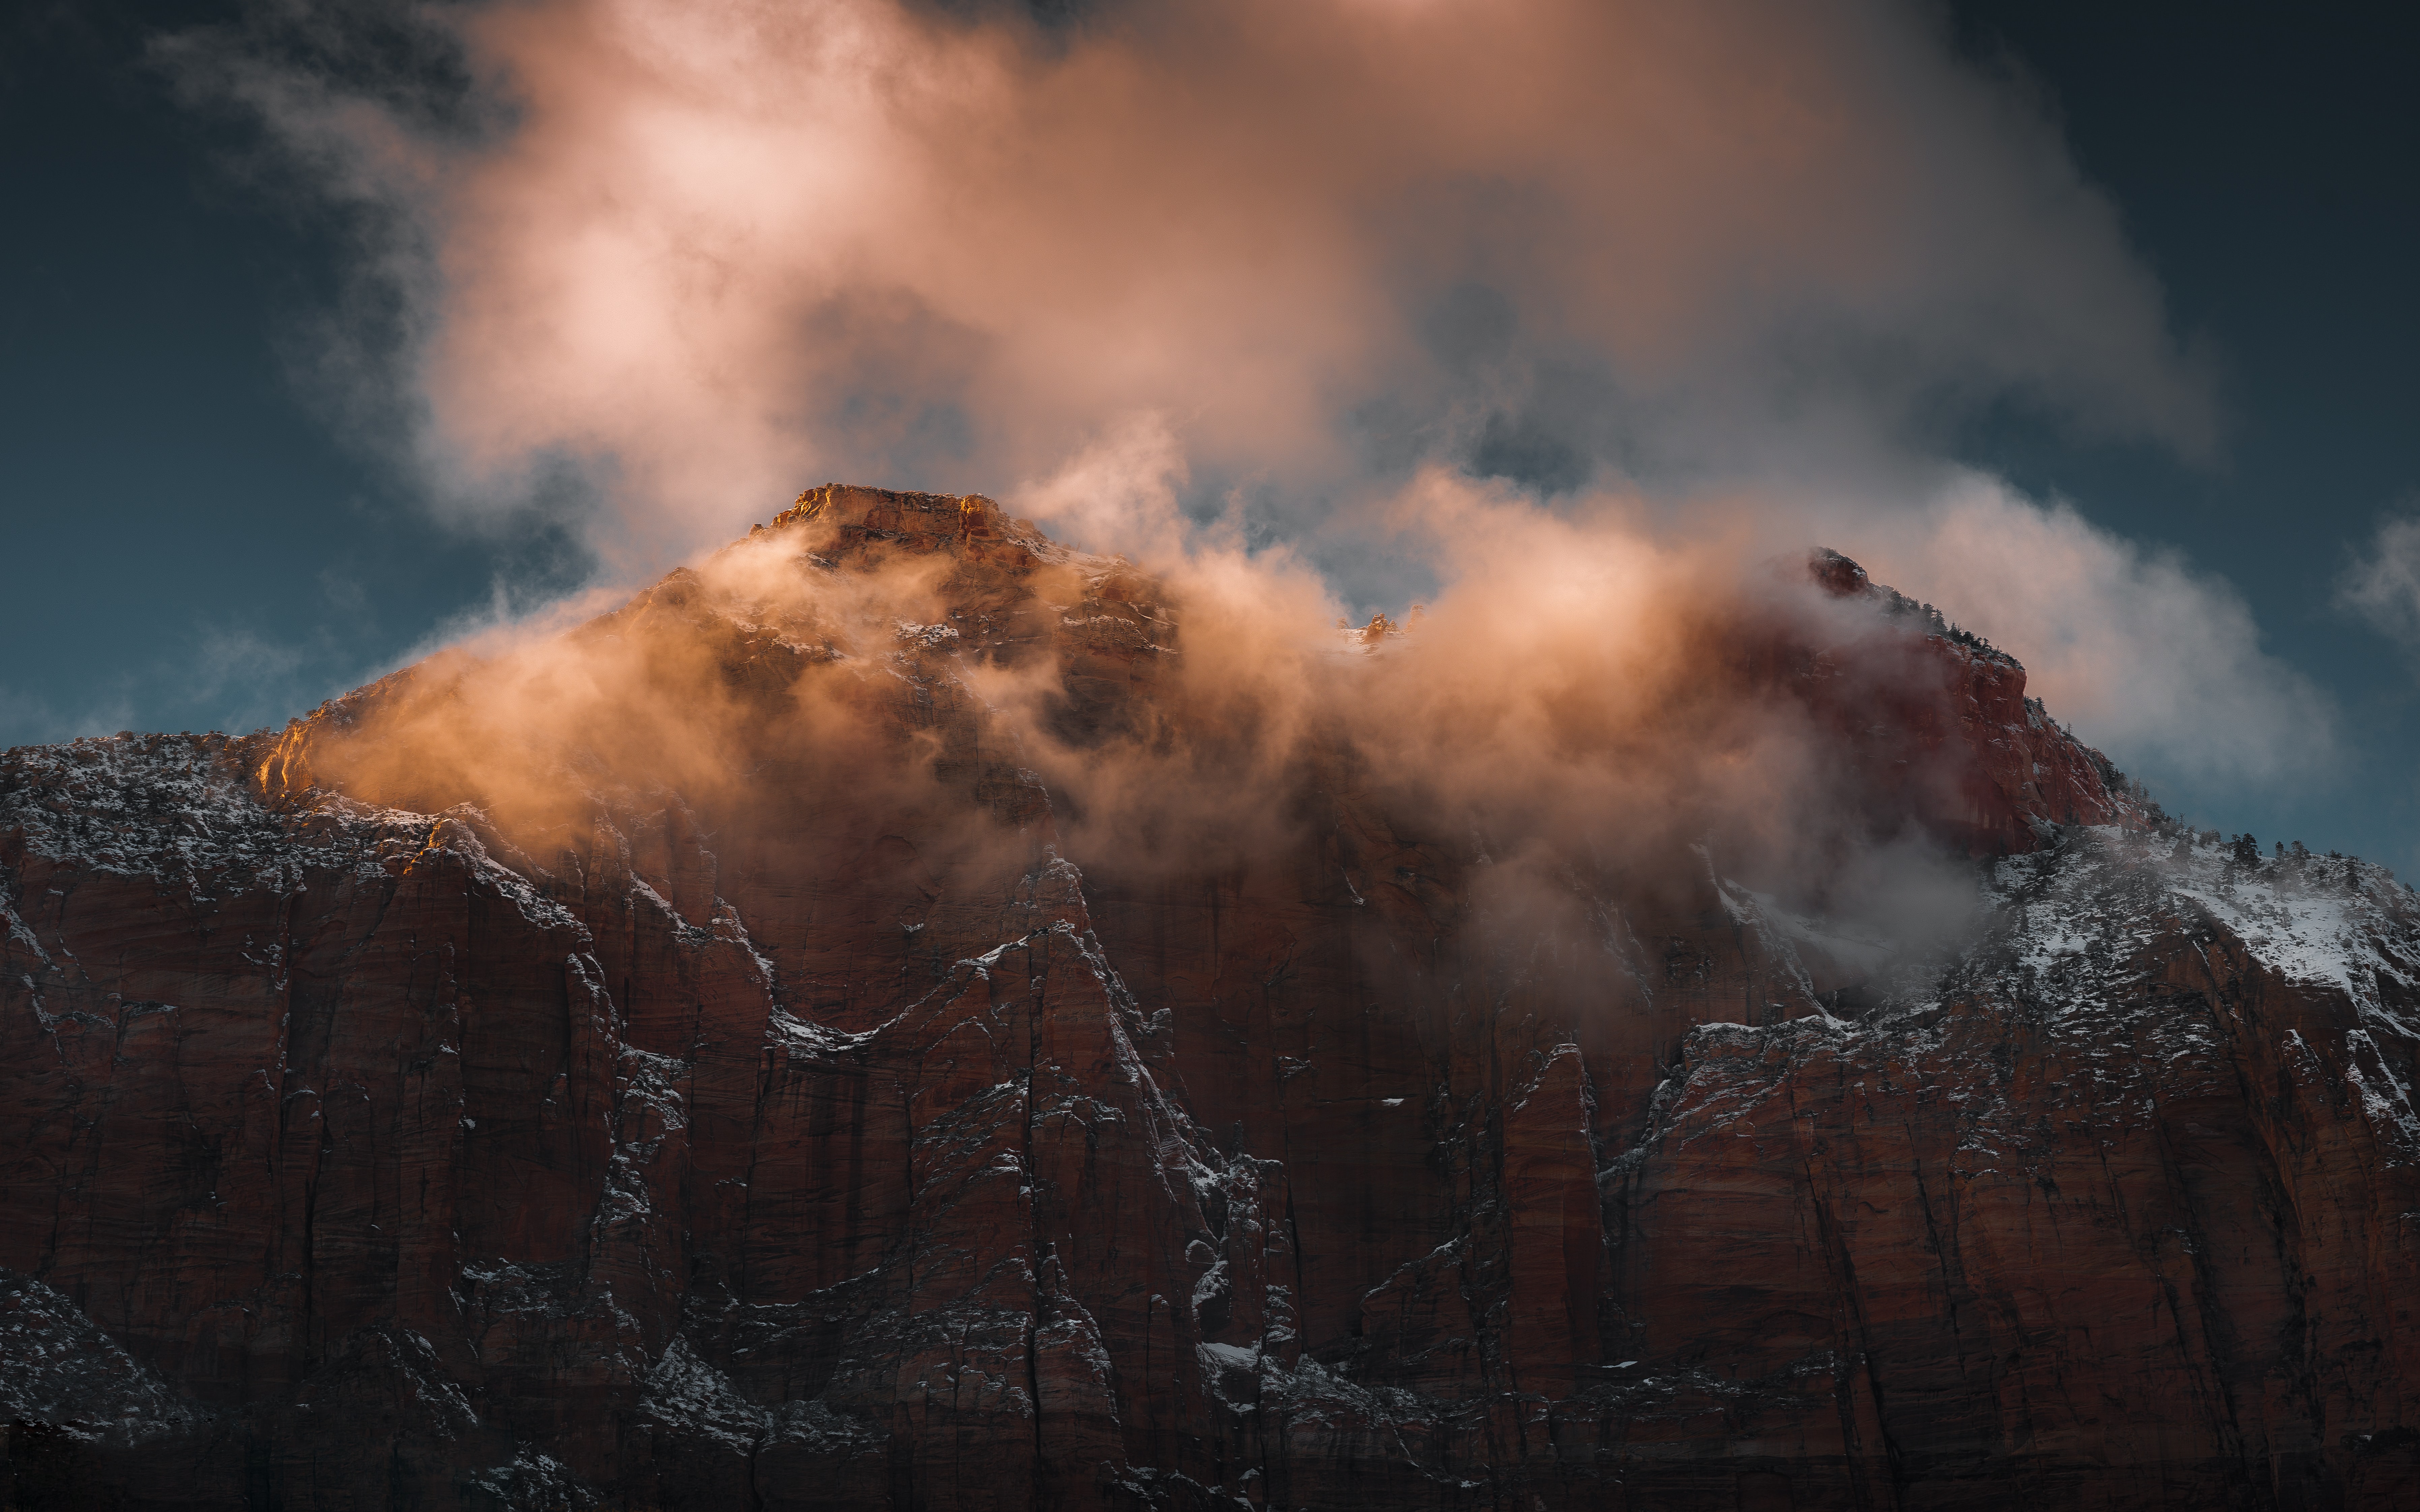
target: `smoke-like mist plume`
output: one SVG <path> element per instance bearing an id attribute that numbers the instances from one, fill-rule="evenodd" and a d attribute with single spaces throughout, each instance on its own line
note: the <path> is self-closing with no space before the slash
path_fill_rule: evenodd
<path id="1" fill-rule="evenodd" d="M 1947 602 L 1978 550 L 2069 608 L 2066 640 L 2036 648 L 2021 606 L 1985 606 L 2020 656 L 2050 653 L 2052 691 L 2155 761 L 2178 752 L 2228 776 L 2272 774 L 2291 746 L 2205 733 L 2326 723 L 2316 694 L 2263 655 L 2233 598 L 2184 571 L 2106 570 L 2132 548 L 2014 497 L 2006 539 L 1972 546 L 1964 481 L 1932 456 L 1960 418 L 1996 405 L 2209 458 L 2221 430 L 2211 376 L 2167 328 L 2158 288 L 2025 83 L 1960 60 L 1931 8 L 1885 0 L 1829 7 L 1435 0 L 1106 4 L 1047 25 L 1017 7 L 548 0 L 435 10 L 365 46 L 348 12 L 272 8 L 242 36 L 187 36 L 169 47 L 188 79 L 256 107 L 322 189 L 364 208 L 367 281 L 392 298 L 391 341 L 346 347 L 336 367 L 403 429 L 441 499 L 465 514 L 522 506 L 575 477 L 600 549 L 625 572 L 725 539 L 805 483 L 830 478 L 998 494 L 1082 546 L 1154 561 L 1285 542 L 1350 603 L 1392 603 L 1501 564 L 1499 544 L 1437 523 L 1440 489 L 1493 497 L 1485 529 L 1523 540 L 1554 525 L 1507 513 L 1632 510 L 1647 535 L 1726 539 L 1748 562 L 1817 539 L 1912 565 L 1900 586 Z M 2127 690 L 2171 669 L 2194 690 L 2148 715 Z"/>
<path id="2" fill-rule="evenodd" d="M 1583 917 L 1702 890 L 1714 872 L 1834 915 L 1871 912 L 1903 939 L 1926 912 L 1908 906 L 1912 874 L 1953 915 L 1960 887 L 1923 858 L 1940 849 L 2032 842 L 2024 812 L 2085 803 L 2089 818 L 2140 821 L 2063 736 L 2023 725 L 2013 667 L 1952 649 L 1885 596 L 1821 582 L 1805 558 L 1742 568 L 1736 541 L 1652 539 L 1621 516 L 1564 517 L 1432 483 L 1430 509 L 1466 543 L 1464 576 L 1408 622 L 1343 625 L 1318 578 L 1280 559 L 1203 548 L 1155 573 L 1062 548 L 984 501 L 833 489 L 610 613 L 568 631 L 433 659 L 289 731 L 259 773 L 272 791 L 321 786 L 427 812 L 473 805 L 477 822 L 541 867 L 576 876 L 598 837 L 675 826 L 735 841 L 795 808 L 830 858 L 905 848 L 937 897 L 1047 842 L 1115 887 L 1278 887 L 1399 909 L 1492 949 L 1555 924 L 1584 940 L 1616 926 Z M 2023 743 L 1993 773 L 1981 747 Z"/>

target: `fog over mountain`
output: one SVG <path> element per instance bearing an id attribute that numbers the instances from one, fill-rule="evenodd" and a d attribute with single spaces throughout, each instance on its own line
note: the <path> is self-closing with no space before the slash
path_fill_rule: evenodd
<path id="1" fill-rule="evenodd" d="M 2331 764 L 2330 699 L 2272 656 L 2230 587 L 1954 462 L 1944 446 L 1962 417 L 2012 405 L 2080 434 L 2139 440 L 2201 464 L 2222 455 L 2224 416 L 2211 366 L 2173 326 L 2110 201 L 2077 172 L 2042 101 L 2019 80 L 1962 61 L 1935 14 L 1890 4 L 1818 13 L 1537 3 L 1107 6 L 1047 23 L 1012 8 L 939 8 L 867 0 L 808 8 L 570 3 L 380 16 L 285 11 L 163 44 L 189 88 L 258 112 L 304 183 L 359 211 L 361 305 L 390 312 L 323 348 L 324 373 L 459 513 L 571 507 L 605 561 L 632 568 L 718 541 L 805 478 L 839 476 L 998 494 L 1082 546 L 1168 561 L 1205 539 L 1291 551 L 1360 609 L 1400 608 L 1460 572 L 1453 546 L 1419 526 L 1452 490 L 1565 514 L 1629 510 L 1651 535 L 1730 538 L 1747 555 L 1838 544 L 1921 599 L 1953 600 L 2095 738 L 2157 775 L 2208 785 L 2314 778 Z"/>

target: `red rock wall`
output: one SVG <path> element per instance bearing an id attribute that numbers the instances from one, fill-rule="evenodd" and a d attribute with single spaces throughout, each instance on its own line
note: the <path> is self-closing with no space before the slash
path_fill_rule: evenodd
<path id="1" fill-rule="evenodd" d="M 0 779 L 0 1267 L 57 1329 L 99 1329 L 150 1375 L 137 1405 L 70 1375 L 9 1411 L 67 1428 L 10 1461 L 134 1505 L 347 1507 L 2407 1505 L 2417 1495 L 2413 1295 L 2412 975 L 2420 918 L 2375 871 L 2242 879 L 2066 820 L 2143 822 L 2097 761 L 2028 707 L 2013 662 L 1882 617 L 1838 643 L 1776 650 L 1771 686 L 1831 720 L 1881 791 L 1954 845 L 2000 854 L 2002 924 L 1947 966 L 1936 996 L 1848 1023 L 1823 1010 L 1850 973 L 1699 855 L 1654 878 L 1581 877 L 1562 913 L 1506 910 L 1469 846 L 1400 827 L 1340 747 L 1309 759 L 1293 847 L 1201 875 L 1062 856 L 1049 802 L 952 669 L 954 656 L 1058 657 L 1071 731 L 1118 729 L 1159 693 L 1167 615 L 1131 571 L 1057 551 L 978 501 L 827 489 L 778 524 L 836 562 L 931 557 L 960 634 L 847 672 L 677 575 L 597 632 L 692 649 L 759 707 L 806 678 L 854 677 L 889 745 L 855 771 L 759 763 L 738 788 L 622 793 L 581 823 L 541 832 L 446 807 L 462 774 L 377 743 L 384 711 L 453 697 L 442 665 L 391 679 L 271 740 L 119 739 L 12 753 Z M 2366 939 L 2361 971 L 2334 985 L 2281 975 L 2207 898 L 2239 884 Z M 929 787 L 882 778 L 936 750 Z"/>

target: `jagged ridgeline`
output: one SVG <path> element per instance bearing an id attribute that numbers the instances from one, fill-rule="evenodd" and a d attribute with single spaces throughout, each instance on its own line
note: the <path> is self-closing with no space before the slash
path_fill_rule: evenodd
<path id="1" fill-rule="evenodd" d="M 1524 632 L 1440 601 L 1425 618 L 1295 634 L 1218 581 L 1067 551 L 985 500 L 830 486 L 584 627 L 489 656 L 439 656 L 261 736 L 127 736 L 10 751 L 0 764 L 0 1380 L 13 1504 L 172 1508 L 2402 1506 L 2420 1504 L 2420 1175 L 2412 1103 L 2420 913 L 2382 869 L 2184 829 L 2027 696 L 2022 666 L 1827 551 L 1746 590 L 1652 603 L 1655 640 L 1607 634 L 1542 671 L 1473 646 Z"/>

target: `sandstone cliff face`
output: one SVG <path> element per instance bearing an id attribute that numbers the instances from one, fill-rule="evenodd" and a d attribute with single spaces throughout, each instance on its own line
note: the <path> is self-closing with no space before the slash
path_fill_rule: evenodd
<path id="1" fill-rule="evenodd" d="M 2257 859 L 2173 829 L 2024 698 L 2022 668 L 1910 615 L 1838 558 L 1814 563 L 1849 628 L 1817 644 L 1789 625 L 1746 632 L 1723 665 L 1821 732 L 1861 805 L 1979 858 L 1980 922 L 1928 941 L 1878 941 L 1731 875 L 1719 844 L 1558 876 L 1551 899 L 1380 780 L 1348 732 L 1311 738 L 1287 769 L 1279 841 L 1209 866 L 1082 850 L 1047 760 L 1003 721 L 1005 689 L 1033 693 L 1063 751 L 1164 737 L 1183 695 L 1183 612 L 1131 567 L 1062 550 L 981 501 L 828 488 L 736 551 L 576 633 L 570 658 L 504 692 L 458 660 L 402 672 L 271 737 L 126 737 L 8 753 L 0 783 L 0 1348 L 19 1493 L 144 1507 L 570 1507 L 2405 1505 L 2420 1492 L 2420 1372 L 2407 1316 L 2419 1273 L 2420 907 L 2379 870 L 2334 858 Z M 540 711 L 547 741 L 495 757 L 524 730 L 496 710 Z M 610 718 L 581 689 L 612 667 Z"/>

